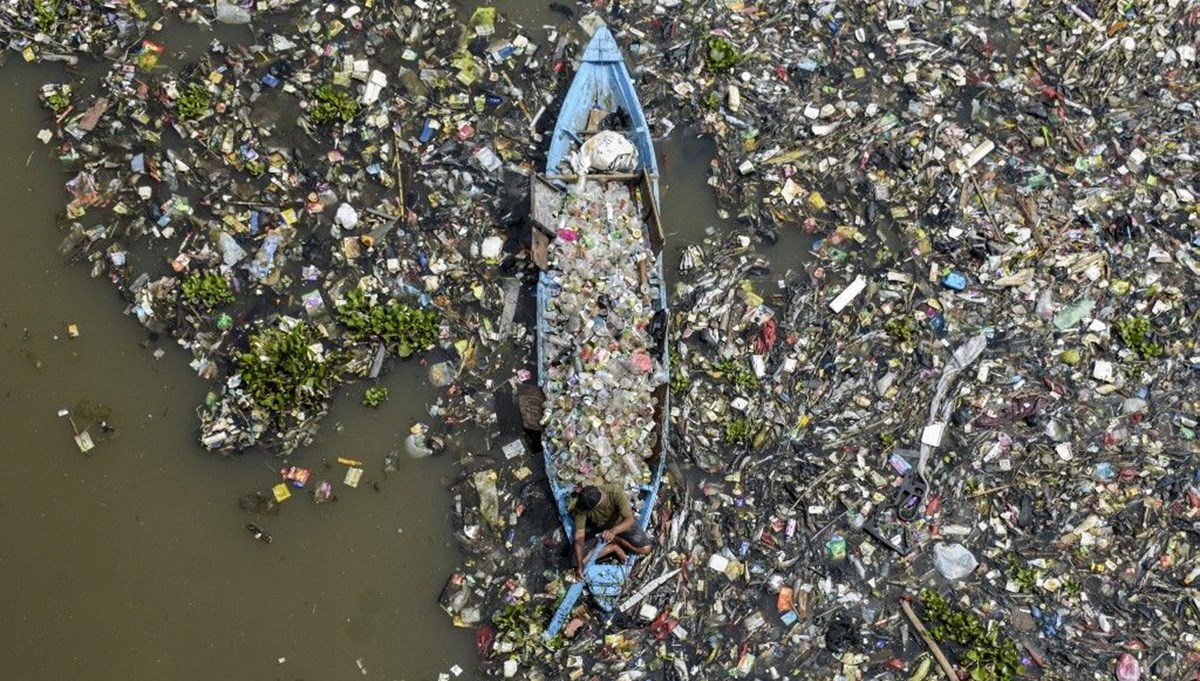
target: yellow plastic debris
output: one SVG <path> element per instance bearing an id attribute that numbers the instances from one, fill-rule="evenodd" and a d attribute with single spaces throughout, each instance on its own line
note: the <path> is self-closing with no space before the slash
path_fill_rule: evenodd
<path id="1" fill-rule="evenodd" d="M 282 503 L 291 497 L 291 493 L 287 485 L 283 483 L 279 483 L 272 488 L 272 492 L 277 503 Z"/>

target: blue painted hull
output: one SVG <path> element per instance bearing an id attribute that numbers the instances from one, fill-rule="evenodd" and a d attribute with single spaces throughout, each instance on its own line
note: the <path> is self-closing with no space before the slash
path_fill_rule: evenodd
<path id="1" fill-rule="evenodd" d="M 580 65 L 564 98 L 547 153 L 546 173 L 555 173 L 579 141 L 579 133 L 586 129 L 589 113 L 594 108 L 612 112 L 620 108 L 630 115 L 630 129 L 626 136 L 637 146 L 641 167 L 653 177 L 655 203 L 659 200 L 657 188 L 658 170 L 651 134 L 631 78 L 617 44 L 606 27 L 601 27 L 595 33 L 584 52 Z"/>
<path id="2" fill-rule="evenodd" d="M 630 116 L 628 129 L 622 131 L 638 149 L 639 163 L 637 174 L 646 176 L 656 215 L 659 197 L 658 169 L 649 128 L 618 46 L 606 26 L 596 31 L 584 53 L 580 66 L 564 99 L 548 150 L 546 168 L 547 176 L 566 171 L 563 163 L 583 138 L 591 112 L 595 109 L 612 112 L 622 109 Z M 661 411 L 656 423 L 658 430 L 658 455 L 648 483 L 638 482 L 640 501 L 634 500 L 638 526 L 645 530 L 650 524 L 668 453 L 666 442 L 669 389 L 665 384 L 658 392 Z M 585 570 L 585 584 L 601 610 L 612 611 L 637 557 L 631 557 L 627 564 L 589 564 Z M 544 437 L 543 448 L 549 482 L 568 540 L 573 537 L 573 521 L 568 511 L 571 489 L 561 482 L 556 467 L 557 461 L 553 443 Z M 538 286 L 537 344 L 539 385 L 545 380 L 546 359 L 545 342 L 551 331 L 545 317 L 552 281 L 550 275 L 542 272 Z M 657 245 L 647 229 L 646 238 L 655 255 L 654 273 L 659 283 L 657 307 L 666 311 L 667 303 L 660 235 Z M 565 623 L 566 616 L 583 589 L 583 582 L 572 587 L 546 633 L 547 638 L 554 636 Z M 660 362 L 669 371 L 668 353 L 665 342 Z M 591 174 L 589 180 L 606 181 L 602 174 Z M 607 181 L 638 183 L 626 177 Z"/>

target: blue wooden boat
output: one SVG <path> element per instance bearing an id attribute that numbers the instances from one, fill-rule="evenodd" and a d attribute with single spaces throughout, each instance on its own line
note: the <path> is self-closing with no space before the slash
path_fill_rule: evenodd
<path id="1" fill-rule="evenodd" d="M 538 366 L 539 386 L 545 383 L 548 353 L 546 344 L 551 332 L 545 313 L 554 289 L 553 274 L 546 271 L 545 250 L 554 233 L 554 218 L 562 204 L 563 189 L 576 180 L 567 162 L 568 156 L 601 127 L 603 121 L 619 121 L 618 131 L 638 149 L 638 167 L 632 172 L 587 174 L 588 181 L 626 183 L 638 203 L 646 229 L 643 236 L 654 258 L 650 271 L 652 304 L 660 319 L 666 319 L 667 299 L 662 257 L 663 238 L 658 213 L 658 170 L 650 131 L 620 50 L 609 29 L 602 26 L 593 34 L 566 95 L 549 144 L 545 174 L 536 176 L 531 183 L 534 253 L 543 269 L 538 283 Z M 637 487 L 637 498 L 631 498 L 638 526 L 653 536 L 652 516 L 668 453 L 666 441 L 669 388 L 666 381 L 653 389 L 657 400 L 650 456 L 645 459 L 650 479 L 629 480 L 626 489 Z M 613 612 L 637 557 L 632 555 L 626 564 L 587 564 L 582 582 L 575 583 L 567 592 L 545 634 L 547 640 L 558 633 L 585 587 L 599 608 L 606 612 Z M 559 475 L 555 446 L 548 436 L 542 438 L 548 481 L 569 542 L 573 539 L 574 525 L 569 509 L 572 488 Z M 662 344 L 659 360 L 664 371 L 669 369 L 666 343 Z"/>

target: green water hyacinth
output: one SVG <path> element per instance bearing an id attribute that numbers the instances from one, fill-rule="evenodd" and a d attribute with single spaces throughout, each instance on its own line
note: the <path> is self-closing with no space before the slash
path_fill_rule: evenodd
<path id="1" fill-rule="evenodd" d="M 973 613 L 960 610 L 951 606 L 944 597 L 932 590 L 923 590 L 919 595 L 931 636 L 939 642 L 953 644 L 960 648 L 959 663 L 967 670 L 970 681 L 1011 681 L 1021 673 L 1020 656 L 1014 642 L 1003 634 L 1000 624 L 994 621 L 985 623 Z"/>
<path id="2" fill-rule="evenodd" d="M 386 387 L 371 387 L 366 389 L 362 398 L 362 404 L 367 407 L 376 408 L 388 399 L 389 391 Z"/>
<path id="3" fill-rule="evenodd" d="M 322 357 L 310 347 L 319 340 L 314 329 L 303 323 L 299 323 L 287 331 L 275 328 L 265 330 L 251 337 L 248 351 L 237 355 L 236 362 L 237 371 L 255 404 L 273 414 L 278 422 L 283 423 L 292 412 L 320 412 L 332 395 L 337 377 L 337 364 L 332 357 Z"/>
<path id="4" fill-rule="evenodd" d="M 309 110 L 309 116 L 314 124 L 323 125 L 330 122 L 339 121 L 345 123 L 351 121 L 358 112 L 358 102 L 344 91 L 336 90 L 331 85 L 323 85 L 317 89 L 315 95 L 316 101 Z"/>
<path id="5" fill-rule="evenodd" d="M 189 120 L 201 118 L 209 112 L 211 103 L 211 95 L 203 85 L 192 83 L 180 95 L 176 103 L 176 112 L 181 120 Z"/>
<path id="6" fill-rule="evenodd" d="M 1151 359 L 1161 356 L 1163 352 L 1162 346 L 1152 340 L 1151 324 L 1147 319 L 1130 317 L 1113 323 L 1113 329 L 1123 345 L 1134 352 L 1142 359 Z"/>
<path id="7" fill-rule="evenodd" d="M 723 37 L 711 36 L 706 43 L 705 62 L 710 69 L 715 72 L 723 72 L 731 69 L 742 60 L 742 55 L 732 43 Z"/>
<path id="8" fill-rule="evenodd" d="M 371 303 L 363 291 L 355 289 L 347 293 L 345 301 L 337 310 L 339 320 L 345 329 L 348 337 L 355 341 L 381 341 L 398 357 L 405 358 L 418 351 L 432 348 L 438 339 L 439 331 L 439 316 L 436 311 L 410 307 L 392 300 L 385 304 Z"/>
<path id="9" fill-rule="evenodd" d="M 184 297 L 188 302 L 210 309 L 235 302 L 236 297 L 227 280 L 219 274 L 214 272 L 203 273 L 199 272 L 193 272 L 182 282 L 181 291 Z"/>

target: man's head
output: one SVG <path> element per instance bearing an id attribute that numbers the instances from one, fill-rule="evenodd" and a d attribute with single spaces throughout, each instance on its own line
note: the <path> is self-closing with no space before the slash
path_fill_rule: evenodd
<path id="1" fill-rule="evenodd" d="M 580 511 L 584 512 L 588 512 L 595 508 L 600 502 L 603 496 L 601 490 L 597 487 L 593 485 L 587 485 L 580 489 L 575 496 L 575 508 Z"/>

